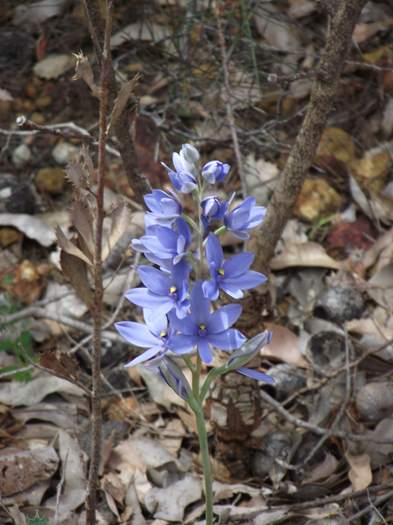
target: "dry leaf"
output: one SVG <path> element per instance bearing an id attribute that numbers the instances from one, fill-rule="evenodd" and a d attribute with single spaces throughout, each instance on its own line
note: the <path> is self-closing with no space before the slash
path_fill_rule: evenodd
<path id="1" fill-rule="evenodd" d="M 73 205 L 71 213 L 72 223 L 78 232 L 82 237 L 85 243 L 87 249 L 90 255 L 90 259 L 92 259 L 94 254 L 95 246 L 94 233 L 93 231 L 94 217 L 92 212 L 88 206 L 80 201 L 76 201 Z"/>
<path id="2" fill-rule="evenodd" d="M 1 384 L 0 393 L 0 402 L 13 407 L 22 405 L 31 406 L 43 400 L 47 395 L 55 393 L 62 393 L 80 396 L 84 396 L 84 391 L 68 381 L 57 377 L 46 374 L 33 379 L 27 383 L 11 382 Z"/>
<path id="3" fill-rule="evenodd" d="M 27 237 L 36 241 L 44 247 L 50 247 L 56 240 L 56 236 L 52 229 L 42 220 L 38 217 L 26 214 L 2 213 L 4 214 L 0 214 L 0 226 L 11 226 L 18 229 L 20 231 Z"/>
<path id="4" fill-rule="evenodd" d="M 27 490 L 39 482 L 52 478 L 58 467 L 58 457 L 55 451 L 52 447 L 43 447 L 30 450 L 21 450 L 13 448 L 6 448 L 0 451 L 0 493 L 4 496 L 9 496 Z"/>
<path id="5" fill-rule="evenodd" d="M 272 331 L 273 335 L 271 343 L 265 346 L 261 349 L 260 354 L 263 357 L 274 357 L 283 361 L 300 367 L 307 368 L 308 364 L 301 353 L 301 341 L 299 337 L 285 327 L 272 323 L 265 323 L 266 328 Z"/>
<path id="6" fill-rule="evenodd" d="M 301 218 L 312 222 L 321 217 L 337 212 L 342 206 L 344 202 L 344 198 L 323 178 L 317 177 L 306 177 L 303 184 L 295 205 L 295 214 Z"/>
<path id="7" fill-rule="evenodd" d="M 107 239 L 104 240 L 104 244 L 102 252 L 102 257 L 104 261 L 113 249 L 117 243 L 121 238 L 129 229 L 131 221 L 131 214 L 128 207 L 125 203 L 120 203 L 112 212 L 110 216 L 112 221 L 111 225 L 111 229 Z"/>
<path id="8" fill-rule="evenodd" d="M 157 42 L 169 38 L 171 35 L 169 27 L 155 23 L 142 21 L 134 23 L 128 25 L 113 35 L 110 41 L 111 48 L 114 49 L 126 42 L 130 40 L 135 40 L 149 42 Z"/>
<path id="9" fill-rule="evenodd" d="M 125 109 L 129 99 L 133 96 L 135 97 L 135 90 L 137 85 L 140 78 L 140 74 L 136 74 L 134 78 L 124 83 L 121 87 L 115 101 L 108 126 L 108 134 L 112 130 L 116 123 L 118 119 Z"/>
<path id="10" fill-rule="evenodd" d="M 63 273 L 69 280 L 79 298 L 90 308 L 93 302 L 94 297 L 89 282 L 86 263 L 79 258 L 64 251 L 61 251 L 60 256 L 60 262 Z"/>
<path id="11" fill-rule="evenodd" d="M 202 495 L 202 489 L 200 480 L 196 477 L 192 475 L 187 476 L 163 489 L 157 488 L 152 488 L 146 496 L 144 502 L 147 509 L 153 514 L 155 518 L 162 519 L 172 522 L 183 522 L 185 508 L 189 505 L 199 500 Z"/>
<path id="12" fill-rule="evenodd" d="M 389 264 L 381 269 L 376 273 L 372 277 L 368 282 L 367 291 L 368 295 L 377 303 L 381 306 L 385 308 L 391 313 L 393 312 L 393 264 Z"/>
<path id="13" fill-rule="evenodd" d="M 79 53 L 73 53 L 76 60 L 74 80 L 79 79 L 83 80 L 88 86 L 95 97 L 99 97 L 100 93 L 99 87 L 95 84 L 93 71 L 91 67 L 90 63 L 87 57 L 81 52 Z"/>
<path id="14" fill-rule="evenodd" d="M 57 240 L 60 248 L 69 254 L 74 256 L 80 259 L 85 262 L 89 265 L 93 264 L 91 260 L 70 240 L 66 237 L 60 227 L 56 227 L 56 232 Z"/>
<path id="15" fill-rule="evenodd" d="M 25 27 L 26 29 L 31 30 L 35 25 L 40 25 L 48 19 L 60 15 L 68 0 L 41 0 L 32 4 L 15 5 L 14 16 L 12 23 L 17 26 Z"/>
<path id="16" fill-rule="evenodd" d="M 355 145 L 351 136 L 342 129 L 333 127 L 331 128 L 326 128 L 323 133 L 317 151 L 317 160 L 323 160 L 324 157 L 333 157 L 336 159 L 341 161 L 347 165 L 355 158 Z"/>
<path id="17" fill-rule="evenodd" d="M 271 3 L 264 2 L 263 4 L 258 10 L 254 17 L 257 29 L 260 35 L 273 47 L 280 51 L 294 52 L 298 51 L 302 48 L 299 34 L 296 28 L 284 21 L 282 14 L 278 12 L 275 6 Z"/>
<path id="18" fill-rule="evenodd" d="M 345 456 L 350 466 L 350 469 L 348 473 L 348 476 L 352 484 L 352 487 L 354 491 L 364 490 L 371 484 L 372 480 L 372 474 L 370 462 L 370 458 L 368 454 L 363 454 L 355 456 L 346 451 Z"/>
<path id="19" fill-rule="evenodd" d="M 328 255 L 325 250 L 319 243 L 308 242 L 300 244 L 292 244 L 288 243 L 284 245 L 283 251 L 271 259 L 270 264 L 271 270 L 279 270 L 292 267 L 317 267 L 333 269 L 338 269 L 342 266 L 341 262 L 335 260 Z"/>
<path id="20" fill-rule="evenodd" d="M 49 499 L 46 503 L 47 508 L 57 509 L 60 524 L 70 517 L 71 513 L 86 501 L 86 458 L 76 439 L 63 430 L 59 430 L 59 452 L 62 462 L 62 467 L 64 479 L 60 500 L 58 502 L 56 496 Z"/>

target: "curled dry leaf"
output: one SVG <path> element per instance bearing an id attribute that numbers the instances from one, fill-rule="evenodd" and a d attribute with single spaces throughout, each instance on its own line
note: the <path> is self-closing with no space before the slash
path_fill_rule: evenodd
<path id="1" fill-rule="evenodd" d="M 372 480 L 372 474 L 370 460 L 369 454 L 353 455 L 346 451 L 345 456 L 350 466 L 350 469 L 348 473 L 348 476 L 352 484 L 352 487 L 354 491 L 364 490 L 371 484 Z"/>
<path id="2" fill-rule="evenodd" d="M 304 358 L 301 352 L 301 345 L 302 347 L 301 339 L 295 334 L 285 327 L 272 323 L 265 323 L 266 328 L 272 331 L 273 335 L 271 343 L 263 347 L 260 352 L 262 357 L 273 357 L 281 360 L 287 363 L 295 365 L 306 369 L 309 366 L 307 362 Z"/>
<path id="3" fill-rule="evenodd" d="M 288 243 L 284 245 L 283 251 L 271 259 L 270 266 L 272 270 L 279 270 L 292 267 L 320 267 L 334 269 L 339 269 L 342 265 L 342 263 L 331 258 L 320 244 L 312 242 L 308 242 L 300 244 L 292 244 Z"/>
<path id="4" fill-rule="evenodd" d="M 69 279 L 71 284 L 79 298 L 89 307 L 92 305 L 94 296 L 89 283 L 87 267 L 86 263 L 79 258 L 62 250 L 60 254 L 60 264 L 64 274 Z"/>
<path id="5" fill-rule="evenodd" d="M 70 240 L 69 241 L 59 226 L 56 229 L 56 234 L 58 243 L 61 249 L 67 253 L 75 257 L 80 259 L 89 265 L 93 264 L 91 260 Z"/>
<path id="6" fill-rule="evenodd" d="M 44 247 L 49 247 L 55 242 L 56 238 L 55 234 L 52 229 L 42 220 L 38 217 L 26 214 L 21 214 L 5 213 L 0 215 L 0 226 L 11 226 L 18 229 L 20 231 L 27 237 L 36 241 Z"/>
<path id="7" fill-rule="evenodd" d="M 9 496 L 27 490 L 39 482 L 52 478 L 58 467 L 58 457 L 55 451 L 52 447 L 44 447 L 31 450 L 22 450 L 11 448 L 6 448 L 0 451 L 0 468 L 1 472 L 0 481 L 0 493 L 4 496 Z"/>
<path id="8" fill-rule="evenodd" d="M 133 79 L 126 82 L 122 85 L 114 103 L 112 112 L 110 116 L 110 120 L 108 126 L 108 134 L 113 129 L 116 124 L 118 119 L 125 109 L 128 102 L 131 97 L 135 95 L 135 89 L 137 85 L 140 78 L 140 74 L 136 74 Z"/>
<path id="9" fill-rule="evenodd" d="M 45 375 L 35 378 L 27 383 L 10 382 L 1 384 L 0 393 L 0 402 L 10 406 L 31 406 L 43 400 L 48 394 L 59 393 L 70 394 L 78 396 L 84 395 L 84 391 L 70 382 L 63 379 L 45 374 Z"/>
<path id="10" fill-rule="evenodd" d="M 49 499 L 46 503 L 48 508 L 56 509 L 59 519 L 60 524 L 70 517 L 72 512 L 85 502 L 86 498 L 86 459 L 76 439 L 63 430 L 59 430 L 59 453 L 62 463 L 62 469 L 64 480 L 60 501 L 58 501 L 56 496 Z"/>
<path id="11" fill-rule="evenodd" d="M 99 88 L 95 83 L 94 78 L 94 74 L 92 68 L 88 59 L 82 52 L 79 53 L 74 53 L 74 57 L 76 61 L 75 67 L 75 71 L 74 80 L 80 79 L 84 81 L 90 89 L 93 95 L 98 98 L 100 93 Z"/>
<path id="12" fill-rule="evenodd" d="M 145 497 L 145 505 L 150 512 L 154 513 L 154 518 L 163 519 L 172 522 L 182 522 L 183 520 L 185 509 L 188 505 L 197 501 L 201 498 L 202 494 L 201 482 L 198 478 L 192 475 L 187 475 L 186 477 L 162 489 L 153 487 Z"/>
<path id="13" fill-rule="evenodd" d="M 389 264 L 381 269 L 376 273 L 372 277 L 368 282 L 367 293 L 378 304 L 392 313 L 393 307 L 393 264 Z"/>

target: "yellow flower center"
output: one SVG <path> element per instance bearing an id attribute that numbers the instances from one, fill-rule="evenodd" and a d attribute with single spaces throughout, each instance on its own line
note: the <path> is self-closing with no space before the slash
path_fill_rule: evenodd
<path id="1" fill-rule="evenodd" d="M 218 269 L 217 273 L 222 276 L 224 276 L 225 273 L 223 268 L 219 268 L 221 269 Z"/>
<path id="2" fill-rule="evenodd" d="M 204 324 L 200 324 L 199 327 L 201 331 L 202 329 L 202 331 L 206 329 L 206 325 Z"/>
<path id="3" fill-rule="evenodd" d="M 160 332 L 160 337 L 162 338 L 166 336 L 167 334 L 168 333 L 164 330 Z"/>
<path id="4" fill-rule="evenodd" d="M 169 290 L 170 293 L 172 294 L 176 292 L 177 290 L 176 286 L 171 286 Z"/>

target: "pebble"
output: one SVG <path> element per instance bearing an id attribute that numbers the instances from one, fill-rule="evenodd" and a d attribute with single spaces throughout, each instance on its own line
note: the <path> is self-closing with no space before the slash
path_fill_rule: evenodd
<path id="1" fill-rule="evenodd" d="M 47 192 L 53 194 L 59 194 L 63 192 L 65 184 L 65 173 L 63 169 L 55 167 L 49 167 L 47 168 L 43 168 L 38 171 L 35 180 L 35 184 L 38 191 L 43 192 Z"/>
<path id="2" fill-rule="evenodd" d="M 315 304 L 314 312 L 315 316 L 335 322 L 343 322 L 360 317 L 365 307 L 364 301 L 361 293 L 352 286 L 335 285 L 337 286 L 328 288 L 320 294 Z"/>
<path id="3" fill-rule="evenodd" d="M 30 161 L 32 154 L 31 156 L 31 151 L 29 147 L 28 146 L 24 144 L 20 144 L 19 146 L 15 148 L 12 154 L 12 159 L 13 163 L 17 168 L 21 168 L 22 167 Z"/>
<path id="4" fill-rule="evenodd" d="M 58 164 L 65 165 L 72 161 L 76 156 L 78 152 L 79 148 L 78 148 L 72 144 L 65 142 L 59 142 L 55 147 L 52 152 L 52 156 Z"/>

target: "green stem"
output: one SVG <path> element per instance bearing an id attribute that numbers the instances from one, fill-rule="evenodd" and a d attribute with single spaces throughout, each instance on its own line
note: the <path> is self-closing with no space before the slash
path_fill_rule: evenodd
<path id="1" fill-rule="evenodd" d="M 206 521 L 206 525 L 213 525 L 213 498 L 212 475 L 208 443 L 208 439 L 202 406 L 198 402 L 198 406 L 194 411 L 196 419 L 200 451 L 202 462 L 205 487 L 205 501 Z"/>

